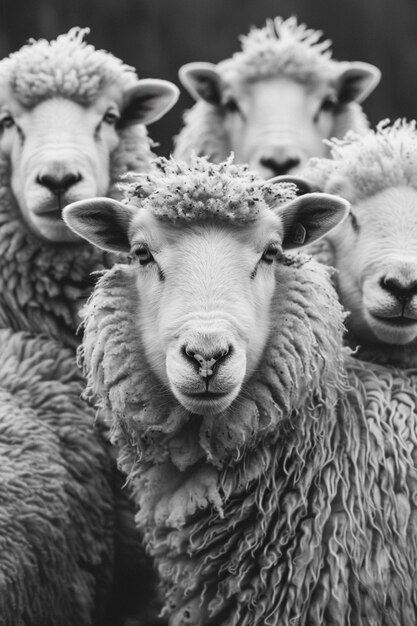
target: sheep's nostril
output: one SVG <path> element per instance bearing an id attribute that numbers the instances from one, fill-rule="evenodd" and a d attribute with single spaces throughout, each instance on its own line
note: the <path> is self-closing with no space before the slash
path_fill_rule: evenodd
<path id="1" fill-rule="evenodd" d="M 57 195 L 64 193 L 71 187 L 81 181 L 81 174 L 77 173 L 69 173 L 62 176 L 56 176 L 48 174 L 41 175 L 37 176 L 36 181 L 38 184 L 45 187 L 54 194 Z"/>
<path id="2" fill-rule="evenodd" d="M 181 353 L 184 358 L 190 361 L 194 364 L 195 362 L 194 356 L 195 352 L 196 351 L 187 346 L 182 346 L 181 349 Z"/>
<path id="3" fill-rule="evenodd" d="M 274 176 L 283 175 L 288 173 L 300 165 L 301 162 L 299 158 L 289 158 L 282 161 L 276 159 L 272 157 L 265 157 L 260 159 L 260 164 L 265 168 L 270 169 Z"/>
<path id="4" fill-rule="evenodd" d="M 210 357 L 216 361 L 216 363 L 220 361 L 230 354 L 232 348 L 233 347 L 229 346 L 228 347 L 221 350 L 216 353 L 215 353 Z"/>
<path id="5" fill-rule="evenodd" d="M 417 293 L 417 281 L 411 281 L 407 283 L 402 282 L 396 278 L 384 277 L 380 279 L 380 283 L 381 288 L 385 290 L 402 303 L 404 304 L 410 301 Z"/>
<path id="6" fill-rule="evenodd" d="M 212 352 L 206 352 L 203 354 L 195 347 L 184 345 L 181 349 L 182 355 L 195 367 L 196 367 L 200 376 L 207 379 L 213 375 L 216 367 L 232 352 L 232 346 L 230 345 Z"/>

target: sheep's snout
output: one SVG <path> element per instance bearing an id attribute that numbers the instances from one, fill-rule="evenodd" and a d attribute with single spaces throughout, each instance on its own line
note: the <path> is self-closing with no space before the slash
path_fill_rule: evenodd
<path id="1" fill-rule="evenodd" d="M 49 174 L 47 173 L 41 174 L 36 177 L 36 181 L 39 185 L 43 186 L 56 196 L 60 196 L 65 193 L 73 186 L 82 180 L 81 173 L 73 171 L 75 172 L 62 172 Z"/>
<path id="2" fill-rule="evenodd" d="M 283 146 L 278 145 L 266 147 L 259 151 L 252 160 L 251 165 L 253 169 L 255 169 L 265 178 L 297 172 L 306 159 L 299 151 L 289 146 Z"/>
<path id="3" fill-rule="evenodd" d="M 402 276 L 398 277 L 394 275 L 393 276 L 385 275 L 380 280 L 380 287 L 387 292 L 400 302 L 401 305 L 406 305 L 417 293 L 417 279 L 410 279 Z"/>
<path id="4" fill-rule="evenodd" d="M 417 336 L 417 264 L 411 262 L 392 264 L 384 270 L 367 278 L 363 285 L 365 314 L 369 325 L 378 338 L 388 343 L 396 343 L 404 345 L 414 340 Z"/>
<path id="5" fill-rule="evenodd" d="M 207 350 L 201 350 L 197 347 L 190 344 L 185 344 L 181 349 L 183 354 L 197 370 L 200 377 L 206 380 L 206 385 L 208 389 L 210 379 L 211 379 L 221 363 L 223 363 L 226 358 L 232 351 L 232 345 L 226 343 L 222 346 L 217 346 L 214 348 Z"/>
<path id="6" fill-rule="evenodd" d="M 23 216 L 36 234 L 41 235 L 50 241 L 71 242 L 77 239 L 76 235 L 68 229 L 62 220 L 62 209 L 71 202 L 104 194 L 108 186 L 108 174 L 102 185 L 98 185 L 98 179 L 91 164 L 85 156 L 81 153 L 74 151 L 64 156 L 52 157 L 44 152 L 40 152 L 26 162 L 22 171 L 17 168 L 13 176 L 13 189 L 18 200 Z M 24 175 L 24 185 L 19 184 Z"/>
<path id="7" fill-rule="evenodd" d="M 218 413 L 225 410 L 238 395 L 246 373 L 246 354 L 243 346 L 239 346 L 233 337 L 223 334 L 202 333 L 194 333 L 189 337 L 181 341 L 167 351 L 166 370 L 171 390 L 184 407 L 191 412 L 199 414 Z"/>

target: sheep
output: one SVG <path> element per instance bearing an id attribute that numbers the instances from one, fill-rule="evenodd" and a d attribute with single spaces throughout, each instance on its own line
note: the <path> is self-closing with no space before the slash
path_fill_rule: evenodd
<path id="1" fill-rule="evenodd" d="M 314 189 L 342 195 L 352 204 L 351 217 L 325 240 L 327 248 L 323 260 L 337 268 L 335 282 L 342 304 L 349 313 L 347 321 L 349 344 L 353 347 L 359 346 L 358 357 L 404 368 L 417 367 L 417 179 L 415 169 L 417 162 L 417 133 L 415 121 L 398 120 L 392 124 L 385 120 L 362 137 L 351 131 L 344 139 L 330 141 L 332 159 L 312 159 L 305 171 L 300 186 L 304 192 Z M 282 181 L 300 182 L 294 178 L 286 177 Z M 315 255 L 318 251 L 313 247 L 312 251 Z"/>
<path id="2" fill-rule="evenodd" d="M 0 238 L 0 304 L 2 324 L 18 330 L 40 331 L 72 345 L 78 323 L 78 298 L 84 292 L 90 273 L 104 264 L 94 247 L 83 245 L 61 220 L 61 209 L 70 202 L 98 195 L 119 196 L 117 186 L 121 176 L 129 171 L 148 171 L 153 157 L 144 124 L 148 124 L 162 116 L 175 103 L 179 90 L 167 81 L 152 79 L 139 80 L 134 70 L 109 53 L 98 50 L 82 41 L 89 29 L 74 28 L 52 41 L 32 41 L 0 62 L 0 207 L 1 215 Z"/>
<path id="3" fill-rule="evenodd" d="M 326 156 L 328 149 L 322 140 L 333 136 L 343 137 L 347 130 L 353 129 L 362 134 L 370 126 L 359 104 L 373 91 L 380 79 L 380 70 L 371 64 L 358 62 L 337 62 L 331 58 L 330 40 L 320 41 L 322 33 L 307 28 L 293 17 L 285 20 L 277 16 L 274 20 L 268 20 L 265 27 L 251 30 L 248 35 L 241 38 L 242 50 L 217 65 L 210 63 L 188 63 L 180 69 L 179 76 L 183 85 L 198 102 L 185 114 L 185 124 L 176 139 L 174 154 L 177 159 L 188 160 L 192 152 L 207 156 L 214 162 L 222 162 L 232 150 L 238 162 L 247 164 L 265 178 L 278 175 L 299 173 L 311 156 Z"/>
<path id="4" fill-rule="evenodd" d="M 139 176 L 127 189 L 126 202 L 98 199 L 76 203 L 64 210 L 64 221 L 80 235 L 106 250 L 130 252 L 131 263 L 117 265 L 103 273 L 85 310 L 84 343 L 79 355 L 87 377 L 87 396 L 112 413 L 113 438 L 121 449 L 120 464 L 133 485 L 139 509 L 137 522 L 159 567 L 166 598 L 164 610 L 172 626 L 212 624 L 245 626 L 305 624 L 321 626 L 413 623 L 392 618 L 409 616 L 416 599 L 410 580 L 416 549 L 415 535 L 403 529 L 415 520 L 415 506 L 410 513 L 410 489 L 417 484 L 406 426 L 415 430 L 416 407 L 404 390 L 385 385 L 382 402 L 365 400 L 384 378 L 384 367 L 371 371 L 343 353 L 343 314 L 325 267 L 302 255 L 292 256 L 286 251 L 320 237 L 346 214 L 347 204 L 340 199 L 312 194 L 294 200 L 292 187 L 264 182 L 242 166 L 193 158 L 191 166 L 159 159 L 160 174 Z M 399 423 L 390 420 L 389 395 L 396 397 Z M 401 478 L 393 476 L 397 464 L 402 470 Z"/>
<path id="5" fill-rule="evenodd" d="M 62 208 L 71 201 L 105 194 L 118 197 L 118 180 L 129 170 L 149 171 L 153 156 L 144 124 L 154 121 L 172 106 L 178 95 L 177 88 L 164 80 L 139 80 L 134 70 L 106 51 L 96 50 L 83 40 L 88 29 L 75 28 L 53 41 L 32 41 L 0 62 L 0 336 L 2 350 L 0 424 L 1 491 L 0 504 L 0 623 L 5 626 L 41 625 L 84 626 L 122 625 L 124 615 L 136 610 L 128 577 L 142 574 L 141 591 L 133 590 L 145 607 L 151 596 L 153 571 L 145 559 L 133 519 L 133 509 L 120 483 L 103 423 L 96 422 L 94 410 L 79 398 L 84 384 L 75 362 L 76 332 L 80 299 L 91 286 L 90 272 L 105 266 L 109 259 L 70 231 L 61 218 Z"/>
<path id="6" fill-rule="evenodd" d="M 293 246 L 309 245 L 344 218 L 348 204 L 333 196 L 311 194 L 293 200 L 294 187 L 263 180 L 231 162 L 216 165 L 195 157 L 189 165 L 158 159 L 159 173 L 139 176 L 127 189 L 124 203 L 102 198 L 73 204 L 64 210 L 64 221 L 80 235 L 106 250 L 130 252 L 130 264 L 118 264 L 103 273 L 84 311 L 84 339 L 78 355 L 87 375 L 86 396 L 112 415 L 113 440 L 120 446 L 120 463 L 134 489 L 139 511 L 136 520 L 159 570 L 165 595 L 164 612 L 171 626 L 293 626 L 392 626 L 417 623 L 416 453 L 416 372 L 400 380 L 392 377 L 391 368 L 355 359 L 342 344 L 344 315 L 326 269 L 304 255 L 291 255 Z"/>

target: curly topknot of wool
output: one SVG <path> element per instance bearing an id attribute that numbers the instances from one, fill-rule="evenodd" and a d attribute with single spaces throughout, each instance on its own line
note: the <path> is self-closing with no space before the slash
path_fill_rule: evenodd
<path id="1" fill-rule="evenodd" d="M 331 40 L 320 41 L 323 32 L 309 29 L 303 24 L 298 24 L 294 16 L 284 21 L 280 16 L 267 21 L 265 28 L 252 28 L 248 35 L 241 36 L 242 50 L 218 65 L 219 69 L 224 76 L 229 72 L 238 74 L 240 78 L 249 80 L 272 75 L 283 74 L 296 78 L 308 84 L 323 80 L 323 76 L 327 74 L 333 65 L 330 48 Z"/>
<path id="2" fill-rule="evenodd" d="M 391 126 L 389 120 L 384 120 L 379 123 L 375 131 L 370 131 L 365 135 L 360 135 L 349 131 L 343 139 L 333 139 L 327 142 L 331 149 L 332 159 L 312 159 L 304 175 L 325 191 L 331 191 L 333 175 L 337 174 L 350 182 L 358 197 L 367 197 L 394 186 L 406 185 L 417 189 L 417 130 L 415 121 L 408 122 L 403 119 L 398 119 Z"/>
<path id="3" fill-rule="evenodd" d="M 30 107 L 36 106 L 40 101 L 53 95 L 67 97 L 85 105 L 92 103 L 106 84 L 120 84 L 121 88 L 134 83 L 137 79 L 135 70 L 104 50 L 97 50 L 92 46 L 84 42 L 85 35 L 89 33 L 89 29 L 75 27 L 50 42 L 43 39 L 30 41 L 18 51 L 12 54 L 0 63 L 0 76 L 5 76 L 21 104 Z"/>
<path id="4" fill-rule="evenodd" d="M 234 164 L 232 156 L 224 162 L 219 164 L 210 163 L 207 158 L 193 155 L 189 163 L 181 162 L 161 157 L 153 161 L 159 171 L 155 173 L 134 175 L 134 182 L 123 185 L 127 200 L 138 206 L 151 210 L 158 218 L 173 221 L 183 220 L 189 222 L 215 217 L 224 221 L 245 223 L 255 221 L 260 213 L 270 207 L 292 200 L 296 194 L 296 186 L 290 183 L 266 184 L 257 174 L 250 172 L 247 166 Z"/>

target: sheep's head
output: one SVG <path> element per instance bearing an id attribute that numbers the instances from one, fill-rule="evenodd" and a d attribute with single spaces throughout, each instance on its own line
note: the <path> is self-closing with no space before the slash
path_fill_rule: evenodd
<path id="1" fill-rule="evenodd" d="M 66 35 L 62 35 L 52 42 L 42 40 L 30 43 L 0 63 L 0 150 L 10 163 L 11 186 L 23 217 L 29 227 L 35 234 L 52 242 L 66 242 L 74 240 L 74 233 L 67 228 L 61 218 L 62 209 L 68 203 L 85 198 L 108 194 L 111 181 L 111 159 L 120 142 L 121 132 L 130 125 L 151 123 L 163 115 L 176 102 L 178 89 L 166 80 L 138 80 L 135 71 L 107 52 L 97 50 L 83 42 L 84 30 L 73 29 Z"/>
<path id="2" fill-rule="evenodd" d="M 298 172 L 311 156 L 326 156 L 327 149 L 322 140 L 337 135 L 337 121 L 350 103 L 363 101 L 379 83 L 380 73 L 376 67 L 361 62 L 339 63 L 330 58 L 329 41 L 318 42 L 322 33 L 307 29 L 293 18 L 285 21 L 277 18 L 268 22 L 265 28 L 252 30 L 247 37 L 242 38 L 242 51 L 216 66 L 210 63 L 190 63 L 182 67 L 179 75 L 181 81 L 194 98 L 204 100 L 219 110 L 229 146 L 238 162 L 246 163 L 265 178 L 282 174 Z"/>
<path id="3" fill-rule="evenodd" d="M 310 194 L 294 200 L 293 186 L 266 184 L 245 169 L 228 163 L 213 165 L 202 159 L 193 159 L 193 166 L 162 160 L 157 161 L 162 171 L 156 175 L 139 176 L 136 184 L 131 185 L 127 204 L 108 199 L 99 199 L 78 202 L 64 209 L 64 219 L 78 234 L 103 249 L 130 253 L 132 261 L 129 267 L 135 287 L 131 296 L 137 304 L 135 326 L 140 335 L 147 359 L 154 373 L 188 411 L 199 414 L 217 413 L 226 409 L 236 397 L 245 381 L 257 368 L 269 335 L 271 303 L 275 294 L 279 299 L 279 286 L 276 282 L 275 268 L 289 261 L 284 251 L 310 242 L 325 234 L 347 214 L 347 202 L 324 194 Z"/>
<path id="4" fill-rule="evenodd" d="M 379 343 L 405 346 L 417 343 L 417 133 L 414 122 L 409 124 L 399 121 L 392 126 L 382 123 L 376 131 L 360 137 L 352 133 L 343 141 L 334 141 L 332 151 L 333 159 L 314 160 L 306 174 L 313 182 L 314 188 L 341 195 L 352 203 L 350 218 L 330 235 L 329 240 L 334 249 L 335 266 L 338 270 L 338 287 L 342 303 L 351 313 L 347 321 L 348 326 L 361 341 L 368 343 Z"/>

